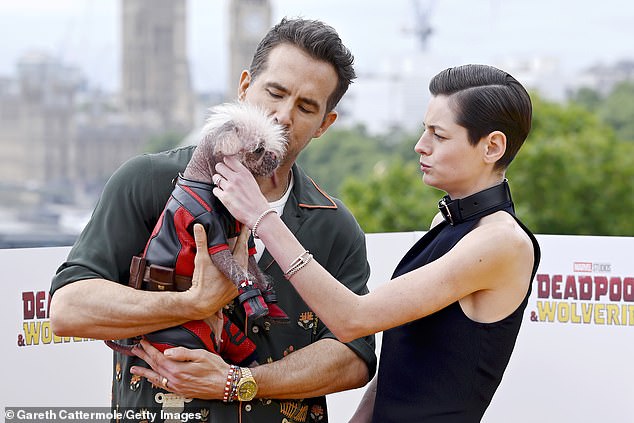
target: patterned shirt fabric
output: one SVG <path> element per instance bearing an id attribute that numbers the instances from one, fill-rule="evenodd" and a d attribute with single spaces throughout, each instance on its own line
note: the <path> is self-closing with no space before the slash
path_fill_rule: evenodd
<path id="1" fill-rule="evenodd" d="M 161 153 L 138 156 L 125 163 L 108 181 L 91 219 L 52 281 L 51 295 L 62 286 L 79 280 L 101 278 L 128 284 L 130 258 L 142 252 L 168 200 L 178 174 L 184 170 L 195 147 L 189 146 Z M 283 221 L 318 262 L 343 284 L 358 294 L 365 294 L 370 270 L 367 261 L 364 234 L 351 214 L 340 201 L 325 194 L 298 166 L 293 166 L 294 186 L 284 210 Z M 113 359 L 112 408 L 118 410 L 182 410 L 196 416 L 189 422 L 256 422 L 260 423 L 327 422 L 326 397 L 291 400 L 259 399 L 244 403 L 229 403 L 183 398 L 165 391 L 128 372 L 131 366 L 147 366 L 137 358 L 115 353 Z M 278 360 L 319 340 L 335 337 L 310 309 L 283 276 L 283 272 L 265 249 L 259 263 L 260 268 L 272 278 L 280 306 L 291 318 L 290 324 L 270 325 L 256 321 L 246 321 L 242 307 L 230 306 L 228 312 L 231 318 L 257 346 L 257 355 L 261 364 Z M 345 344 L 367 363 L 371 378 L 377 368 L 373 335 Z M 128 421 L 144 421 L 139 417 Z"/>

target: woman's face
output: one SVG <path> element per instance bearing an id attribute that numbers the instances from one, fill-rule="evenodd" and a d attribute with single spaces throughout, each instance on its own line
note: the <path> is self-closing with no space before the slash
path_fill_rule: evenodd
<path id="1" fill-rule="evenodd" d="M 484 165 L 481 144 L 474 146 L 469 143 L 467 129 L 457 124 L 452 104 L 451 97 L 441 95 L 432 97 L 429 103 L 424 122 L 424 132 L 415 146 L 415 150 L 420 156 L 419 160 L 423 174 L 423 180 L 425 184 L 447 192 L 453 198 L 461 198 L 471 194 L 478 185 Z"/>

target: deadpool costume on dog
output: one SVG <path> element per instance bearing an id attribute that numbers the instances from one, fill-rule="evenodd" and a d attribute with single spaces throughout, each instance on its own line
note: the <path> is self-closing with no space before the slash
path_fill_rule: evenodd
<path id="1" fill-rule="evenodd" d="M 208 250 L 211 257 L 224 250 L 229 250 L 228 239 L 239 236 L 243 225 L 235 219 L 212 193 L 213 185 L 186 179 L 180 176 L 147 244 L 142 257 L 133 257 L 130 270 L 130 285 L 135 288 L 154 291 L 187 290 L 191 285 L 196 247 L 193 235 L 193 224 L 202 224 L 207 234 Z M 190 321 L 182 325 L 153 332 L 143 336 L 160 351 L 177 346 L 198 349 L 202 348 L 218 354 L 231 363 L 248 364 L 255 360 L 255 346 L 224 313 L 224 329 L 221 335 L 221 342 L 217 346 L 211 327 L 203 320 Z M 275 304 L 277 299 L 270 285 L 262 287 L 264 292 L 252 281 L 246 278 L 239 283 L 238 301 L 243 305 L 248 316 L 255 318 L 268 314 L 271 319 L 287 320 L 286 314 Z M 111 348 L 129 355 L 132 347 L 111 341 L 105 341 Z M 253 256 L 256 252 L 252 236 L 248 245 L 249 256 Z"/>

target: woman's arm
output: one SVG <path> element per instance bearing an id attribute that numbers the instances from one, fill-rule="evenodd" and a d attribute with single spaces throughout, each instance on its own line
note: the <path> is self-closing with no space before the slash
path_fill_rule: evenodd
<path id="1" fill-rule="evenodd" d="M 507 218 L 474 229 L 451 250 L 441 258 L 429 264 L 381 285 L 367 295 L 358 296 L 342 285 L 314 260 L 290 277 L 290 281 L 307 303 L 341 341 L 345 342 L 403 324 L 433 313 L 477 291 L 494 289 L 517 279 L 518 270 L 521 275 L 530 274 L 532 247 L 527 237 L 519 235 Z M 227 180 L 222 182 L 223 189 L 214 188 L 214 193 L 236 217 L 251 228 L 268 206 L 252 176 L 236 159 L 229 158 L 223 163 L 218 164 L 216 170 Z M 257 226 L 257 233 L 282 269 L 289 269 L 294 260 L 304 254 L 304 248 L 275 213 L 270 213 L 261 218 Z M 526 257 L 531 258 L 526 265 Z"/>

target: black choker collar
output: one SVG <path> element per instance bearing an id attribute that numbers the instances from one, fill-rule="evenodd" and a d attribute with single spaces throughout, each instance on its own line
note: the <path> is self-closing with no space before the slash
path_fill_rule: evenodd
<path id="1" fill-rule="evenodd" d="M 478 218 L 504 208 L 512 204 L 511 194 L 506 178 L 502 183 L 464 198 L 453 200 L 447 195 L 440 200 L 438 206 L 446 221 L 451 225 L 456 225 L 468 220 Z"/>

